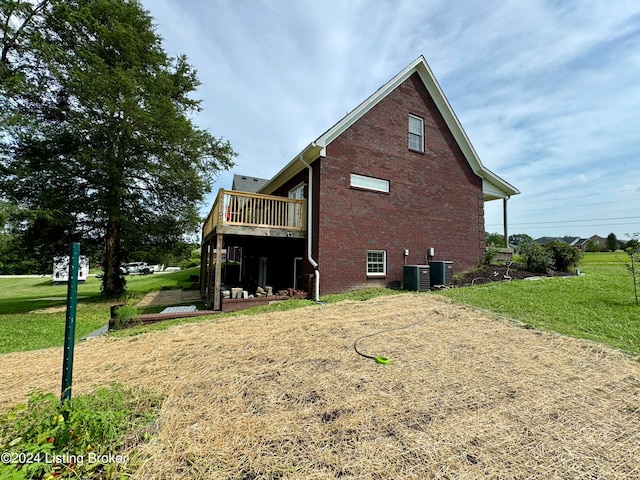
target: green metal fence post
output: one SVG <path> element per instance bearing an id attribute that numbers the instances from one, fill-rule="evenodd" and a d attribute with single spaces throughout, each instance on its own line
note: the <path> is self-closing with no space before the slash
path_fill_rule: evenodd
<path id="1" fill-rule="evenodd" d="M 74 243 L 70 244 L 67 301 L 64 350 L 62 384 L 61 401 L 67 400 L 71 400 L 71 395 L 75 333 L 78 282 L 80 243 Z"/>

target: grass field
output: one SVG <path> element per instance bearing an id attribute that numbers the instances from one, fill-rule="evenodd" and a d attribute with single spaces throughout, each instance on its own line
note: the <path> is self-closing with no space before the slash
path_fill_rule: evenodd
<path id="1" fill-rule="evenodd" d="M 471 288 L 452 289 L 440 293 L 453 300 L 494 311 L 521 322 L 527 326 L 555 331 L 569 336 L 597 341 L 629 352 L 635 355 L 640 354 L 640 309 L 635 305 L 632 278 L 625 266 L 629 256 L 622 253 L 587 253 L 579 266 L 584 276 L 551 278 L 533 281 L 521 281 L 486 284 Z"/>
<path id="2" fill-rule="evenodd" d="M 31 350 L 64 345 L 65 312 L 67 285 L 53 285 L 49 276 L 39 278 L 0 278 L 0 353 Z M 105 325 L 109 319 L 109 309 L 111 305 L 135 300 L 148 292 L 165 288 L 177 288 L 181 285 L 189 285 L 189 275 L 199 273 L 197 268 L 172 273 L 143 276 L 127 276 L 127 298 L 106 300 L 100 296 L 100 280 L 90 276 L 86 282 L 78 285 L 78 298 L 76 328 L 76 338 L 80 338 L 89 333 Z"/>

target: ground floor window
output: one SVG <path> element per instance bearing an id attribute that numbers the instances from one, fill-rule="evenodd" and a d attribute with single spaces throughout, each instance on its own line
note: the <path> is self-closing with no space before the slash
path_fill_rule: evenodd
<path id="1" fill-rule="evenodd" d="M 367 276 L 382 276 L 386 274 L 386 251 L 382 250 L 368 250 L 367 253 Z"/>

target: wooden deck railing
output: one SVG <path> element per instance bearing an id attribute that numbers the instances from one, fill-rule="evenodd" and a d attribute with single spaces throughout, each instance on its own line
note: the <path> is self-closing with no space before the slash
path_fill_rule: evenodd
<path id="1" fill-rule="evenodd" d="M 278 228 L 305 231 L 306 212 L 304 199 L 292 199 L 283 197 L 236 191 L 227 191 L 220 189 L 210 212 L 203 226 L 202 236 L 203 240 L 214 230 L 217 225 L 226 225 L 260 227 Z"/>

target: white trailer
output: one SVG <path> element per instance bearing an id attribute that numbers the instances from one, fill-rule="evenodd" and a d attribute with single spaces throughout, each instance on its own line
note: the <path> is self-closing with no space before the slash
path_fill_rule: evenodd
<path id="1" fill-rule="evenodd" d="M 58 256 L 54 258 L 52 280 L 54 284 L 68 283 L 69 279 L 69 268 L 70 256 Z M 85 256 L 80 256 L 79 261 L 78 282 L 82 283 L 87 279 L 89 272 L 89 259 Z"/>

